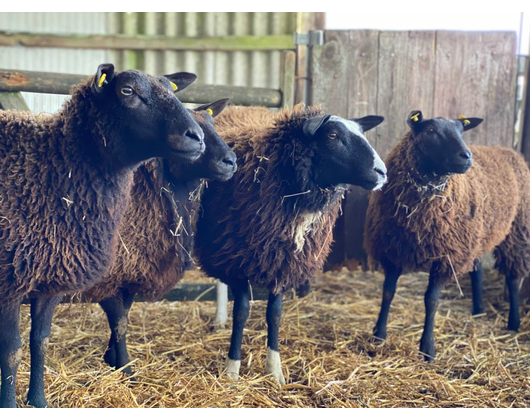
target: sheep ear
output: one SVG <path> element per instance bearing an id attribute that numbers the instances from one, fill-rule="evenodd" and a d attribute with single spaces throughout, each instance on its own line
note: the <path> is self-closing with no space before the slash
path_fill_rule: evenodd
<path id="1" fill-rule="evenodd" d="M 477 118 L 467 118 L 463 116 L 459 116 L 458 121 L 462 124 L 464 131 L 466 131 L 472 129 L 476 127 L 483 122 L 483 119 Z"/>
<path id="2" fill-rule="evenodd" d="M 170 80 L 170 82 L 174 92 L 179 92 L 183 90 L 194 82 L 197 78 L 196 74 L 185 72 L 180 72 L 172 74 L 163 76 Z"/>
<path id="3" fill-rule="evenodd" d="M 415 131 L 417 130 L 423 120 L 423 116 L 421 111 L 417 110 L 415 110 L 410 113 L 408 118 L 407 121 L 408 125 Z"/>
<path id="4" fill-rule="evenodd" d="M 384 121 L 384 117 L 375 115 L 370 115 L 358 119 L 354 119 L 351 121 L 353 121 L 360 125 L 364 133 L 374 128 L 380 124 Z"/>
<path id="5" fill-rule="evenodd" d="M 327 114 L 323 116 L 315 117 L 311 118 L 305 121 L 303 125 L 303 133 L 310 137 L 314 136 L 320 127 L 326 123 L 331 117 L 331 115 Z"/>
<path id="6" fill-rule="evenodd" d="M 96 72 L 92 86 L 92 90 L 95 94 L 100 95 L 105 91 L 105 87 L 111 82 L 114 77 L 115 73 L 115 69 L 113 64 L 109 63 L 105 63 L 98 66 L 97 72 Z"/>
<path id="7" fill-rule="evenodd" d="M 226 99 L 221 99 L 210 104 L 203 105 L 197 108 L 195 108 L 195 111 L 206 111 L 213 117 L 215 117 L 221 113 L 226 107 L 230 102 L 230 98 L 224 98 Z"/>

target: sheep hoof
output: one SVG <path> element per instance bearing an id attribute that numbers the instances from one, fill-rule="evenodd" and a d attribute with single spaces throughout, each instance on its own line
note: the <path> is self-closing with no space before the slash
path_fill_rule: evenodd
<path id="1" fill-rule="evenodd" d="M 270 375 L 279 382 L 282 386 L 286 384 L 286 382 L 282 372 L 280 356 L 278 351 L 274 351 L 269 348 L 268 347 L 267 352 L 265 367 L 265 373 Z"/>
<path id="2" fill-rule="evenodd" d="M 233 360 L 227 357 L 225 367 L 226 365 L 227 375 L 234 381 L 238 381 L 239 379 L 239 374 L 241 362 L 240 360 Z"/>
<path id="3" fill-rule="evenodd" d="M 113 347 L 108 347 L 104 355 L 104 361 L 111 367 L 117 368 L 116 353 L 114 345 Z"/>
<path id="4" fill-rule="evenodd" d="M 431 363 L 434 361 L 435 355 L 434 341 L 432 340 L 425 340 L 427 341 L 422 340 L 421 343 L 420 347 L 420 351 L 423 355 L 426 362 Z"/>
<path id="5" fill-rule="evenodd" d="M 226 322 L 219 321 L 215 321 L 211 327 L 211 331 L 214 332 L 224 330 L 226 329 Z"/>
<path id="6" fill-rule="evenodd" d="M 382 341 L 386 340 L 387 336 L 387 333 L 386 328 L 381 328 L 375 327 L 373 333 L 374 338 L 378 340 L 378 341 Z"/>
<path id="7" fill-rule="evenodd" d="M 37 408 L 48 408 L 49 406 L 44 395 L 40 395 L 32 396 L 28 395 L 27 400 L 27 404 Z"/>
<path id="8" fill-rule="evenodd" d="M 518 319 L 509 319 L 508 326 L 507 324 L 507 329 L 513 331 L 518 331 L 520 326 L 520 320 Z"/>

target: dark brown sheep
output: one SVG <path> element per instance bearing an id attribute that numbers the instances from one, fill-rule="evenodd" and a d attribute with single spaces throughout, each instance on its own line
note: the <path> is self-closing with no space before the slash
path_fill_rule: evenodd
<path id="1" fill-rule="evenodd" d="M 203 212 L 199 220 L 196 241 L 196 250 L 202 268 L 211 276 L 216 277 L 230 286 L 234 295 L 233 331 L 227 361 L 228 375 L 238 378 L 241 356 L 241 340 L 249 309 L 249 285 L 267 288 L 270 292 L 267 310 L 268 334 L 268 346 L 265 372 L 272 374 L 281 384 L 285 383 L 281 368 L 278 345 L 278 330 L 281 317 L 283 292 L 314 276 L 322 267 L 329 250 L 332 239 L 331 231 L 338 214 L 346 184 L 357 184 L 369 189 L 380 188 L 386 180 L 386 170 L 383 163 L 362 134 L 382 122 L 383 117 L 371 116 L 355 120 L 347 120 L 334 116 L 324 115 L 319 107 L 305 108 L 299 104 L 292 110 L 283 110 L 276 114 L 263 108 L 230 108 L 216 119 L 216 129 L 236 153 L 240 167 L 232 179 L 225 183 L 211 183 L 203 196 Z"/>
<path id="2" fill-rule="evenodd" d="M 203 132 L 174 95 L 171 83 L 182 89 L 195 80 L 195 75 L 185 73 L 156 78 L 134 71 L 115 73 L 112 64 L 99 65 L 96 75 L 73 89 L 72 96 L 58 113 L 47 117 L 36 117 L 26 112 L 0 111 L 0 347 L 1 386 L 0 407 L 16 407 L 16 374 L 21 356 L 21 345 L 19 333 L 19 315 L 22 298 L 31 298 L 31 373 L 28 403 L 40 407 L 47 405 L 44 393 L 43 368 L 53 310 L 63 294 L 81 291 L 99 281 L 107 272 L 113 259 L 117 229 L 128 203 L 134 170 L 142 161 L 155 156 L 176 156 L 188 161 L 197 159 L 204 149 Z"/>
<path id="3" fill-rule="evenodd" d="M 131 196 L 131 201 L 119 230 L 121 243 L 117 249 L 116 259 L 108 276 L 84 295 L 99 302 L 107 315 L 111 332 L 108 348 L 105 354 L 105 361 L 113 367 L 122 368 L 129 363 L 126 341 L 127 316 L 135 295 L 142 295 L 150 299 L 158 299 L 175 286 L 186 270 L 192 266 L 191 256 L 196 222 L 205 179 L 225 181 L 231 177 L 237 168 L 235 155 L 215 130 L 213 117 L 218 115 L 229 102 L 225 99 L 201 107 L 191 113 L 203 131 L 207 151 L 194 163 L 185 163 L 168 159 L 156 159 L 145 164 L 136 171 Z M 123 372 L 131 374 L 131 369 L 128 365 Z"/>
<path id="4" fill-rule="evenodd" d="M 385 340 L 387 319 L 397 280 L 402 272 L 430 271 L 428 288 L 425 296 L 426 316 L 420 350 L 430 362 L 435 356 L 433 329 L 435 314 L 441 290 L 444 284 L 467 272 L 477 275 L 474 265 L 483 254 L 494 250 L 497 267 L 506 277 L 511 303 L 508 327 L 516 331 L 519 326 L 518 294 L 519 280 L 530 273 L 530 172 L 522 156 L 511 149 L 489 146 L 465 146 L 461 133 L 478 125 L 483 120 L 470 118 L 452 120 L 441 118 L 423 120 L 421 112 L 413 111 L 408 120 L 411 130 L 396 145 L 387 158 L 389 182 L 383 189 L 371 195 L 365 225 L 365 247 L 370 257 L 382 264 L 385 274 L 382 308 L 374 332 L 375 337 Z"/>

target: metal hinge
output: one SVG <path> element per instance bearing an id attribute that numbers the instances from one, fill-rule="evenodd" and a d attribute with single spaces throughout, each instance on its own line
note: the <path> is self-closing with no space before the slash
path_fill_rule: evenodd
<path id="1" fill-rule="evenodd" d="M 324 44 L 324 31 L 320 30 L 315 30 L 313 31 L 309 31 L 305 34 L 299 33 L 294 33 L 294 44 L 297 45 L 315 46 Z"/>

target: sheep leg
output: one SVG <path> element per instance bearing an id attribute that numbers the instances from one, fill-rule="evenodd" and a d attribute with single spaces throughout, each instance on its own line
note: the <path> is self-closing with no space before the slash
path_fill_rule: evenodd
<path id="1" fill-rule="evenodd" d="M 52 296 L 44 296 L 31 299 L 31 322 L 30 343 L 31 365 L 30 381 L 27 399 L 27 403 L 35 407 L 42 408 L 48 407 L 44 389 L 44 379 L 45 357 L 48 346 L 52 320 L 55 308 L 62 298 L 62 294 Z"/>
<path id="2" fill-rule="evenodd" d="M 216 317 L 213 326 L 213 330 L 224 329 L 227 323 L 228 317 L 228 286 L 217 279 L 216 284 Z"/>
<path id="3" fill-rule="evenodd" d="M 16 408 L 16 373 L 21 360 L 22 350 L 19 328 L 20 308 L 20 302 L 16 302 L 8 305 L 0 305 L 0 359 L 1 379 L 0 402 L 0 408 Z"/>
<path id="4" fill-rule="evenodd" d="M 279 329 L 281 321 L 283 301 L 283 292 L 276 295 L 269 293 L 266 317 L 268 328 L 267 352 L 265 368 L 265 374 L 271 374 L 281 385 L 285 385 L 285 379 L 282 373 L 280 356 L 279 353 Z"/>
<path id="5" fill-rule="evenodd" d="M 308 295 L 311 291 L 311 285 L 309 280 L 307 280 L 307 281 L 303 283 L 296 289 L 297 295 L 300 298 L 302 298 Z"/>
<path id="6" fill-rule="evenodd" d="M 474 269 L 469 273 L 470 275 L 472 286 L 472 295 L 473 307 L 472 314 L 475 315 L 484 313 L 483 292 L 483 273 L 481 261 L 478 258 L 474 263 Z"/>
<path id="7" fill-rule="evenodd" d="M 424 298 L 425 306 L 425 320 L 423 332 L 420 343 L 420 352 L 423 353 L 426 361 L 431 363 L 434 359 L 435 353 L 434 334 L 435 316 L 438 305 L 441 292 L 446 278 L 437 273 L 437 264 L 433 264 L 430 274 L 428 287 Z"/>
<path id="8" fill-rule="evenodd" d="M 387 326 L 388 316 L 392 300 L 395 294 L 397 282 L 402 272 L 401 268 L 396 266 L 388 261 L 383 261 L 382 263 L 385 273 L 385 279 L 383 289 L 383 294 L 381 308 L 379 315 L 378 320 L 374 329 L 373 334 L 377 339 L 385 340 L 387 336 Z"/>
<path id="9" fill-rule="evenodd" d="M 233 321 L 233 327 L 229 352 L 226 362 L 226 366 L 229 377 L 236 381 L 239 377 L 239 373 L 241 361 L 241 348 L 244 328 L 249 314 L 250 305 L 248 283 L 244 281 L 244 283 L 236 286 L 232 286 L 232 292 L 234 296 Z"/>
<path id="10" fill-rule="evenodd" d="M 506 276 L 506 283 L 508 288 L 509 294 L 510 307 L 509 311 L 508 330 L 518 331 L 520 325 L 519 304 L 519 282 L 516 276 L 510 274 Z"/>
<path id="11" fill-rule="evenodd" d="M 108 348 L 105 354 L 104 359 L 108 364 L 118 369 L 122 368 L 129 363 L 129 358 L 126 341 L 126 335 L 128 324 L 128 313 L 133 301 L 134 295 L 122 289 L 118 294 L 100 302 L 100 305 L 106 313 L 111 331 L 111 335 Z M 123 369 L 124 374 L 132 375 L 132 369 L 130 365 Z"/>

